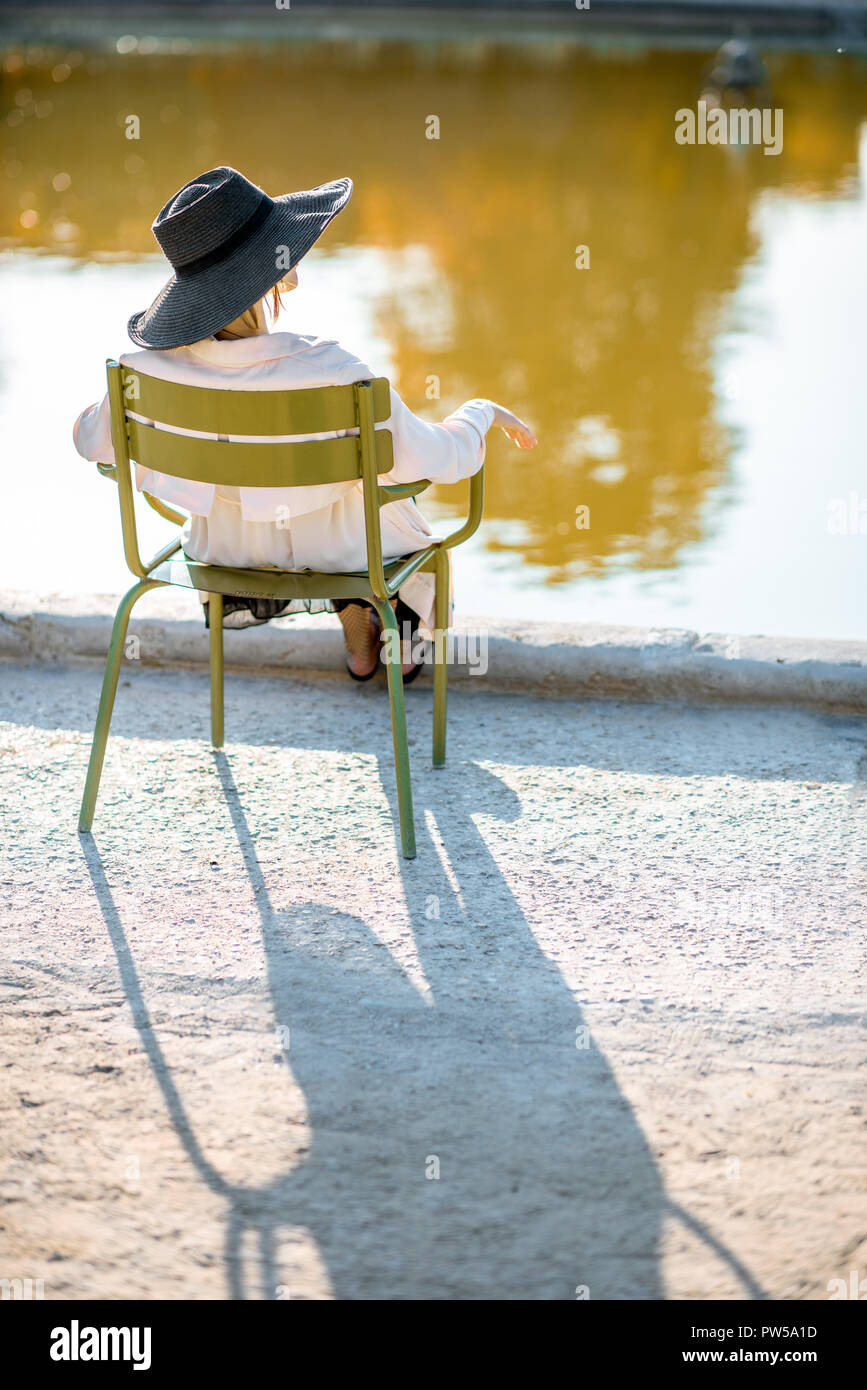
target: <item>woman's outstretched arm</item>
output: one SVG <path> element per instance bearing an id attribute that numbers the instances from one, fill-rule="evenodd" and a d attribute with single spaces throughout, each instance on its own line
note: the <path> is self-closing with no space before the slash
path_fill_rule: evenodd
<path id="1" fill-rule="evenodd" d="M 414 414 L 392 388 L 391 397 L 392 413 L 389 425 L 394 441 L 394 467 L 386 477 L 390 483 L 406 483 L 427 479 L 435 482 L 452 483 L 466 478 L 478 471 L 484 461 L 487 432 L 494 426 L 501 427 L 521 448 L 532 448 L 537 443 L 528 426 L 511 412 L 491 400 L 479 398 L 467 402 L 440 423 L 429 423 Z"/>

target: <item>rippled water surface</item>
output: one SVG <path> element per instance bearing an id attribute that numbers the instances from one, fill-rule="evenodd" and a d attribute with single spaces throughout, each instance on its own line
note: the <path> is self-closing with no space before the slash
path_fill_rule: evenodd
<path id="1" fill-rule="evenodd" d="M 149 228 L 154 212 L 200 168 L 234 163 L 274 194 L 350 173 L 357 187 L 351 205 L 302 265 L 302 286 L 288 303 L 288 327 L 338 338 L 392 379 L 411 406 L 434 419 L 470 395 L 491 395 L 527 416 L 542 442 L 531 455 L 491 442 L 485 526 L 459 559 L 456 596 L 463 610 L 740 631 L 867 637 L 867 392 L 866 64 L 851 57 L 768 59 L 774 105 L 784 109 L 784 150 L 676 145 L 673 112 L 696 102 L 706 55 L 646 52 L 598 57 L 570 49 L 524 56 L 485 47 L 285 45 L 267 50 L 243 46 L 206 53 L 3 52 L 0 392 L 7 505 L 0 519 L 0 584 L 13 588 L 112 590 L 125 585 L 112 486 L 74 455 L 69 430 L 78 411 L 103 391 L 103 360 L 126 347 L 125 318 L 152 298 L 166 277 Z M 441 489 L 427 510 L 439 518 L 457 516 L 464 491 Z M 576 269 L 575 246 L 589 246 L 589 269 Z M 440 140 L 425 138 L 429 115 L 440 117 Z M 139 117 L 140 139 L 125 138 L 128 115 Z M 163 537 L 154 517 L 147 538 Z"/>

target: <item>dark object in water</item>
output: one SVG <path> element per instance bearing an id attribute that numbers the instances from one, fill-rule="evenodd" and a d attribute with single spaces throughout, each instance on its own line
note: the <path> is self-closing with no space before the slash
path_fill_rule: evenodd
<path id="1" fill-rule="evenodd" d="M 763 106 L 770 105 L 770 94 L 766 69 L 761 58 L 751 43 L 746 38 L 731 38 L 719 49 L 705 73 L 702 83 L 701 98 L 714 107 L 732 103 L 732 99 L 741 99 L 751 94 L 756 105 Z"/>

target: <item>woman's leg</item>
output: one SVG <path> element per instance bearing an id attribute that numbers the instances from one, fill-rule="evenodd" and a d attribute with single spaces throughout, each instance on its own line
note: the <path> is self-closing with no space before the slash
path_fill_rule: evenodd
<path id="1" fill-rule="evenodd" d="M 357 679 L 366 679 L 377 670 L 379 656 L 379 621 L 372 606 L 363 600 L 355 601 L 335 600 L 334 605 L 343 627 L 348 669 Z"/>
<path id="2" fill-rule="evenodd" d="M 380 625 L 376 610 L 366 599 L 353 600 L 333 600 L 333 604 L 343 626 L 347 657 L 347 665 L 351 673 L 358 679 L 367 679 L 376 670 L 379 658 Z M 402 663 L 402 673 L 404 677 L 413 674 L 417 668 L 411 657 L 410 644 L 418 626 L 418 616 L 400 597 L 391 601 L 398 623 L 406 659 Z"/>

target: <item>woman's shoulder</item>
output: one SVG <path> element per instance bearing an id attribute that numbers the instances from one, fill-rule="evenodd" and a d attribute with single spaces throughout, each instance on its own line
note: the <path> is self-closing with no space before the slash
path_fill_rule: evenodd
<path id="1" fill-rule="evenodd" d="M 302 334 L 290 332 L 277 332 L 270 335 L 271 349 L 275 355 L 283 355 L 292 357 L 301 356 L 319 365 L 326 363 L 334 368 L 359 372 L 357 377 L 369 375 L 369 368 L 358 356 L 335 339 L 321 337 L 314 334 Z"/>
<path id="2" fill-rule="evenodd" d="M 287 353 L 302 351 L 318 351 L 333 348 L 343 350 L 338 340 L 324 337 L 314 334 L 308 334 L 289 331 L 275 331 L 268 334 L 268 341 L 275 347 Z"/>
<path id="3" fill-rule="evenodd" d="M 124 365 L 150 375 L 191 384 L 222 384 L 226 372 L 255 388 L 275 389 L 281 386 L 345 384 L 375 376 L 365 362 L 334 339 L 290 332 L 276 332 L 238 340 L 224 341 L 209 339 L 184 347 L 162 351 L 147 350 L 125 353 L 120 358 Z M 213 381 L 203 381 L 203 376 L 213 376 Z"/>

